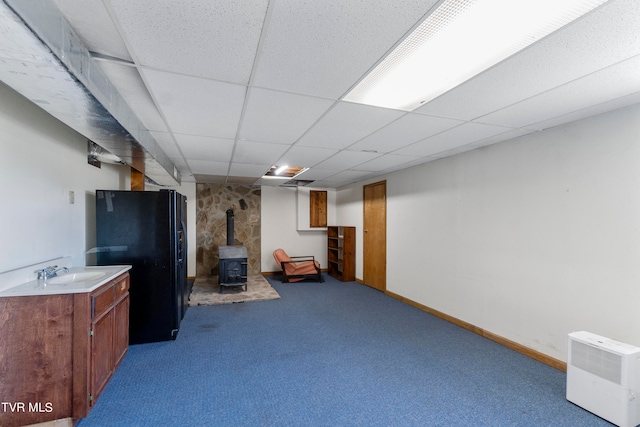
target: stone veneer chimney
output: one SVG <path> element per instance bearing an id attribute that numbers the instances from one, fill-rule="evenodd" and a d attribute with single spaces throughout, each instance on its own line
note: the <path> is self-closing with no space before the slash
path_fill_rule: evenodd
<path id="1" fill-rule="evenodd" d="M 247 248 L 248 256 L 248 274 L 260 274 L 261 246 L 260 238 L 261 232 L 260 217 L 261 189 L 256 187 L 228 184 L 220 184 L 198 183 L 196 187 L 196 276 L 205 278 L 218 274 L 219 256 L 219 246 L 229 246 L 227 239 L 227 209 L 233 209 L 234 233 L 232 245 L 242 245 Z"/>

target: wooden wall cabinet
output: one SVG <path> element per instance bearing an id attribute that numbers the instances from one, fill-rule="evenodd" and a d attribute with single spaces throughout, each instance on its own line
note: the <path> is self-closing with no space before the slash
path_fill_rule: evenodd
<path id="1" fill-rule="evenodd" d="M 0 411 L 0 425 L 4 427 L 20 426 L 68 418 L 85 418 L 128 350 L 129 300 L 129 274 L 125 272 L 90 293 L 6 297 L 0 298 L 0 395 L 2 402 L 12 402 L 13 410 Z"/>
<path id="2" fill-rule="evenodd" d="M 343 281 L 355 281 L 355 227 L 347 226 L 330 226 L 327 228 L 328 238 L 328 274 L 337 279 Z"/>
<path id="3" fill-rule="evenodd" d="M 310 199 L 310 228 L 323 228 L 327 227 L 327 191 L 310 190 L 309 195 Z"/>

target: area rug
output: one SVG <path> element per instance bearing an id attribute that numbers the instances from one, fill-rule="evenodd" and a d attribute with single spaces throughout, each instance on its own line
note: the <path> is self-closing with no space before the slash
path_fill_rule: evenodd
<path id="1" fill-rule="evenodd" d="M 280 295 L 275 290 L 262 275 L 258 274 L 249 276 L 247 282 L 247 289 L 245 292 L 243 287 L 223 287 L 221 294 L 218 282 L 218 277 L 214 276 L 206 278 L 196 278 L 189 299 L 189 306 L 212 305 L 249 302 L 250 301 L 259 301 L 279 299 Z"/>

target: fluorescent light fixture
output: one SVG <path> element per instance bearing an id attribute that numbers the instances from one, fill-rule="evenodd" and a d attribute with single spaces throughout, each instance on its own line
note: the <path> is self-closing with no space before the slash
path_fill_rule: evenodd
<path id="1" fill-rule="evenodd" d="M 446 0 L 375 68 L 347 94 L 344 100 L 364 104 L 407 111 L 411 111 L 437 97 L 580 17 L 606 2 L 608 0 Z"/>

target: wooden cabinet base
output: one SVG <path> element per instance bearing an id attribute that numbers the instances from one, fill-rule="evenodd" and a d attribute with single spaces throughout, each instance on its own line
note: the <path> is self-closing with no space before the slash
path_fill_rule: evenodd
<path id="1" fill-rule="evenodd" d="M 0 426 L 7 427 L 21 426 L 62 419 L 78 419 L 86 416 L 127 351 L 128 341 L 129 274 L 125 273 L 90 293 L 10 297 L 0 298 L 0 414 Z"/>

